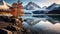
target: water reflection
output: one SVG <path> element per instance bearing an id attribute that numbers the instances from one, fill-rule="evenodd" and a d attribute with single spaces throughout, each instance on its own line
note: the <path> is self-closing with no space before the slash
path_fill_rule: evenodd
<path id="1" fill-rule="evenodd" d="M 23 23 L 25 28 L 29 28 L 30 29 L 34 32 L 38 32 L 39 34 L 39 32 L 43 34 L 60 34 L 60 21 L 59 23 L 60 19 L 59 20 L 60 16 L 60 15 L 42 15 L 45 17 L 41 17 L 41 15 L 39 16 L 38 14 L 39 18 L 35 17 L 30 17 L 25 19 L 29 21 L 26 21 Z M 31 23 L 32 25 L 29 24 Z M 58 17 L 59 17 L 59 18 L 58 19 Z M 32 20 L 33 21 L 31 21 L 31 20 Z"/>
<path id="2" fill-rule="evenodd" d="M 47 20 L 54 24 L 58 22 L 60 22 L 60 18 L 59 20 L 60 16 L 60 15 L 50 14 L 33 14 L 33 15 L 29 17 L 28 15 L 25 16 L 28 17 L 28 18 L 25 19 L 25 17 L 23 18 L 26 20 L 29 22 L 29 19 L 31 23 L 32 21 L 37 19 L 38 21 L 41 20 Z"/>

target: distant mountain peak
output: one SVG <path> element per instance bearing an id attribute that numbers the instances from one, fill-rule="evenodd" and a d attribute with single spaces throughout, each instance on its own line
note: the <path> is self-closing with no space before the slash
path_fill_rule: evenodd
<path id="1" fill-rule="evenodd" d="M 34 2 L 29 2 L 29 4 L 32 4 Z"/>
<path id="2" fill-rule="evenodd" d="M 56 3 L 52 3 L 55 5 L 56 5 Z"/>
<path id="3" fill-rule="evenodd" d="M 52 4 L 46 8 L 52 10 L 60 7 L 60 4 L 52 3 L 54 4 Z"/>
<path id="4" fill-rule="evenodd" d="M 48 7 L 47 9 L 51 10 L 47 13 L 49 14 L 60 14 L 60 4 L 53 3 L 53 4 Z"/>
<path id="5" fill-rule="evenodd" d="M 30 10 L 35 10 L 36 8 L 40 8 L 38 5 L 33 2 L 29 2 L 24 8 Z"/>
<path id="6" fill-rule="evenodd" d="M 59 4 L 54 3 L 50 6 L 55 6 Z"/>

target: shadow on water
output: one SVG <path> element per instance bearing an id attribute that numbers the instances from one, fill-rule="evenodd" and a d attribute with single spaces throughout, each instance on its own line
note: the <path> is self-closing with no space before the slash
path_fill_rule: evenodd
<path id="1" fill-rule="evenodd" d="M 60 21 L 60 15 L 47 15 L 52 18 Z"/>

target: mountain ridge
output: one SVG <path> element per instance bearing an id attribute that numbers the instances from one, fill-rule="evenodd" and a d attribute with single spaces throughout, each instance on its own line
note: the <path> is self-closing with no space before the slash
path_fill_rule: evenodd
<path id="1" fill-rule="evenodd" d="M 40 9 L 38 8 L 42 8 L 40 7 L 36 4 L 33 2 L 29 2 L 24 8 L 28 10 L 35 10 L 36 8 Z"/>

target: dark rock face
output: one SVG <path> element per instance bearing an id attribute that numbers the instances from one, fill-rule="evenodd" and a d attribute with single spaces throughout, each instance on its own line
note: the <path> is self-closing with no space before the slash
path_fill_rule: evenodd
<path id="1" fill-rule="evenodd" d="M 6 17 L 0 17 L 0 19 L 3 19 L 2 21 L 4 22 L 0 24 L 0 34 L 13 34 L 11 33 L 16 34 L 31 34 L 31 33 L 30 29 L 26 29 L 24 28 L 22 22 L 23 24 L 23 19 L 21 18 L 17 19 L 13 17 L 8 18 Z M 2 29 L 3 27 L 3 31 Z M 1 21 L 2 20 L 0 20 L 0 21 Z M 5 30 L 4 31 L 4 29 L 5 29 Z"/>
<path id="2" fill-rule="evenodd" d="M 33 14 L 44 14 L 44 13 L 43 9 L 42 11 L 36 10 L 38 11 L 33 11 Z"/>
<path id="3" fill-rule="evenodd" d="M 9 34 L 7 32 L 1 29 L 0 30 L 0 34 Z"/>
<path id="4" fill-rule="evenodd" d="M 7 22 L 9 22 L 9 18 L 6 16 L 0 16 L 0 20 Z"/>
<path id="5" fill-rule="evenodd" d="M 11 18 L 10 21 L 11 23 L 15 23 L 15 19 L 13 18 Z"/>
<path id="6" fill-rule="evenodd" d="M 15 30 L 17 29 L 12 26 L 8 26 L 4 29 L 6 29 L 10 31 L 17 31 Z"/>
<path id="7" fill-rule="evenodd" d="M 39 15 L 41 14 L 45 14 L 45 11 L 41 10 L 42 11 L 36 10 L 38 11 L 33 11 L 33 14 L 37 14 L 32 16 L 34 17 L 38 17 L 36 18 L 44 17 L 44 15 Z"/>
<path id="8" fill-rule="evenodd" d="M 47 14 L 60 14 L 60 9 L 58 10 L 53 10 L 48 12 Z"/>

